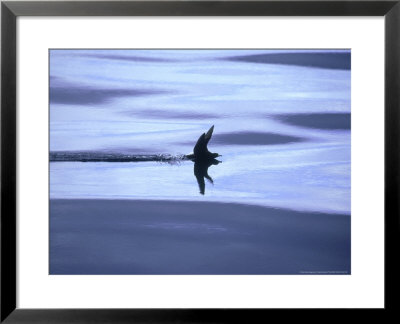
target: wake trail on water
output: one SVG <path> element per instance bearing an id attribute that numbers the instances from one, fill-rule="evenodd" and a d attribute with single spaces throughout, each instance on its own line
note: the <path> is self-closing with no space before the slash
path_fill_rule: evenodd
<path id="1" fill-rule="evenodd" d="M 163 162 L 173 164 L 178 163 L 182 161 L 188 160 L 187 156 L 183 154 L 134 154 L 115 153 L 95 152 L 50 152 L 49 157 L 49 162 Z"/>

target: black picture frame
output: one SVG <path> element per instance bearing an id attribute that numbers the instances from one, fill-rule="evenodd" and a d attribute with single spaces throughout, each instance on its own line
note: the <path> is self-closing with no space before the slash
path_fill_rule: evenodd
<path id="1" fill-rule="evenodd" d="M 260 1 L 89 1 L 2 1 L 1 8 L 1 212 L 1 322 L 10 323 L 162 323 L 238 322 L 250 323 L 268 320 L 268 316 L 275 315 L 285 316 L 283 312 L 290 311 L 295 314 L 297 320 L 303 319 L 323 321 L 328 312 L 330 317 L 340 319 L 344 314 L 337 309 L 151 309 L 22 309 L 16 308 L 16 195 L 17 188 L 16 175 L 16 136 L 17 132 L 16 117 L 16 19 L 20 16 L 385 16 L 385 192 L 385 309 L 342 310 L 348 315 L 352 312 L 370 319 L 376 318 L 382 321 L 384 316 L 393 315 L 399 307 L 398 299 L 399 279 L 398 269 L 396 265 L 400 250 L 399 234 L 400 230 L 399 209 L 399 176 L 400 82 L 400 0 L 390 1 L 320 1 L 279 1 Z"/>

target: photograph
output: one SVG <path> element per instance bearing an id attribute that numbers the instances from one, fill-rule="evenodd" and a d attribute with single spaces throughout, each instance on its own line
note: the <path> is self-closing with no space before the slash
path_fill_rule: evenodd
<path id="1" fill-rule="evenodd" d="M 314 49 L 84 49 L 49 49 L 49 275 L 351 275 L 351 49 Z"/>

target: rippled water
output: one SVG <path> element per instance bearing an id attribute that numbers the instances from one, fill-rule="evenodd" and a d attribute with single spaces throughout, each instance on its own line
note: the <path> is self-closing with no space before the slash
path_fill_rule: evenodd
<path id="1" fill-rule="evenodd" d="M 233 202 L 298 210 L 350 214 L 350 51 L 238 50 L 50 50 L 50 159 L 50 198 L 156 199 L 167 200 Z M 194 162 L 180 158 L 191 151 L 199 136 L 212 126 L 216 126 L 208 148 L 222 155 L 219 159 L 222 163 L 209 166 L 208 173 L 214 183 L 205 180 L 205 192 L 202 196 L 194 171 Z M 108 157 L 110 161 L 84 162 L 75 157 L 83 155 L 87 157 Z M 117 161 L 115 156 L 148 157 L 137 161 Z M 169 159 L 152 158 L 166 155 Z"/>

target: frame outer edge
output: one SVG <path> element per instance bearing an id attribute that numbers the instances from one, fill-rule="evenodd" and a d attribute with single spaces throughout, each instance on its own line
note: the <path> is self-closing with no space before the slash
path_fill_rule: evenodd
<path id="1" fill-rule="evenodd" d="M 389 11 L 385 18 L 385 308 L 392 311 L 398 307 L 396 296 L 398 296 L 399 282 L 399 276 L 397 272 L 396 261 L 398 257 L 400 242 L 400 195 L 399 188 L 400 176 L 399 172 L 400 160 L 400 59 L 400 2 Z"/>
<path id="2" fill-rule="evenodd" d="M 16 16 L 3 2 L 1 5 L 1 242 L 0 240 L 1 248 L 1 286 L 0 301 L 1 307 L 0 320 L 3 321 L 16 307 Z"/>
<path id="3" fill-rule="evenodd" d="M 50 318 L 51 310 L 16 310 L 16 181 L 16 16 L 23 15 L 40 15 L 41 10 L 46 11 L 43 7 L 34 9 L 30 8 L 23 9 L 27 2 L 20 2 L 22 7 L 15 8 L 11 2 L 1 2 L 1 9 L 1 92 L 1 242 L 1 258 L 0 323 L 12 313 L 7 323 L 23 321 L 36 318 L 32 313 L 43 312 L 41 319 L 47 322 Z M 398 306 L 394 297 L 398 292 L 399 282 L 395 264 L 399 244 L 400 222 L 399 214 L 400 208 L 398 183 L 399 185 L 400 135 L 400 59 L 400 1 L 391 1 L 391 4 L 398 3 L 386 14 L 385 21 L 385 235 L 385 308 L 394 311 Z M 75 310 L 52 310 L 59 315 Z M 26 315 L 25 320 L 21 318 L 17 319 L 21 313 Z M 62 322 L 58 315 L 54 322 Z M 81 322 L 81 319 L 76 319 L 72 322 Z M 87 319 L 93 315 L 85 314 Z M 119 310 L 107 310 L 113 313 Z M 146 322 L 150 319 L 145 315 Z M 58 9 L 58 15 L 62 15 Z"/>
<path id="4" fill-rule="evenodd" d="M 276 0 L 185 0 L 163 0 L 113 1 L 108 0 L 104 1 L 5 1 L 10 9 L 18 16 L 145 16 L 384 16 L 398 0 Z"/>

